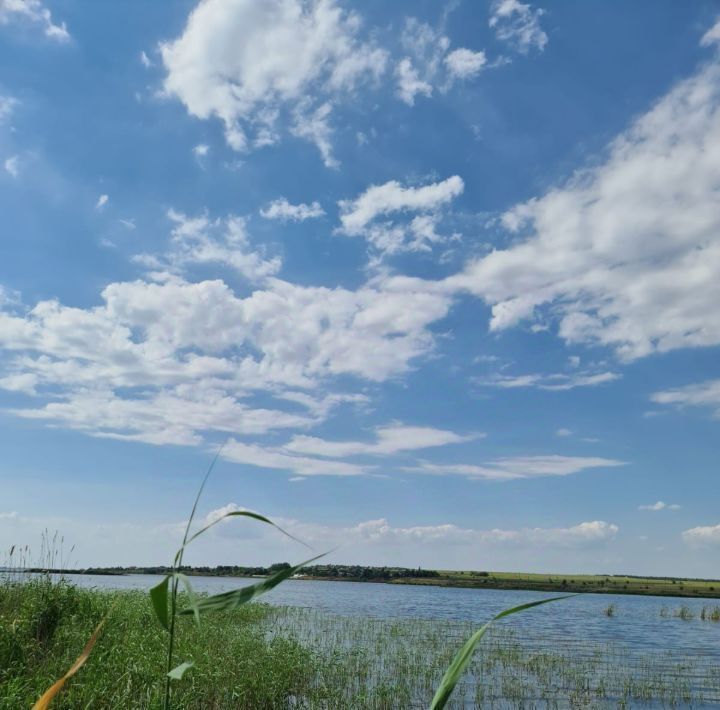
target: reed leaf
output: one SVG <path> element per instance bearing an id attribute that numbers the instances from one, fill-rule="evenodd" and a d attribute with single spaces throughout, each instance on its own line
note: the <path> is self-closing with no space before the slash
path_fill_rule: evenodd
<path id="1" fill-rule="evenodd" d="M 457 683 L 464 672 L 477 646 L 490 626 L 496 621 L 502 618 L 546 603 L 569 598 L 575 595 L 566 595 L 527 603 L 504 610 L 495 616 L 471 636 L 461 648 L 448 668 L 432 700 L 430 710 L 440 710 L 444 708 Z"/>
<path id="2" fill-rule="evenodd" d="M 303 567 L 325 556 L 328 553 L 324 553 L 299 564 L 279 571 L 260 582 L 237 589 L 196 600 L 192 606 L 182 610 L 179 614 L 188 615 L 195 612 L 201 614 L 211 611 L 220 611 L 234 609 L 269 591 L 286 579 L 294 574 Z"/>
<path id="3" fill-rule="evenodd" d="M 250 511 L 232 511 L 225 514 L 202 528 L 187 539 L 181 549 L 185 548 L 190 543 L 209 529 L 223 520 L 232 517 L 247 517 L 270 525 L 289 538 L 301 544 L 309 549 L 313 549 L 308 544 L 292 535 L 263 515 Z"/>
<path id="4" fill-rule="evenodd" d="M 156 616 L 165 630 L 169 631 L 170 624 L 168 604 L 168 588 L 171 575 L 166 575 L 161 582 L 150 589 L 149 593 Z"/>
<path id="5" fill-rule="evenodd" d="M 173 669 L 169 672 L 167 674 L 168 677 L 173 680 L 181 680 L 185 672 L 195 664 L 191 661 L 187 661 L 180 664 Z"/>
<path id="6" fill-rule="evenodd" d="M 52 701 L 64 686 L 67 680 L 73 676 L 86 662 L 93 648 L 99 637 L 107 617 L 106 615 L 100 622 L 96 628 L 80 654 L 64 676 L 54 683 L 39 699 L 34 705 L 32 710 L 46 710 L 50 705 Z"/>

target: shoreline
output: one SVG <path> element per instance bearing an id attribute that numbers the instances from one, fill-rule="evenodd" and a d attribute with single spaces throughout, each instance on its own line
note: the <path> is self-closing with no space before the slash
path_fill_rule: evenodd
<path id="1" fill-rule="evenodd" d="M 433 575 L 415 577 L 405 574 L 396 577 L 310 574 L 302 574 L 291 577 L 296 581 L 309 581 L 344 582 L 438 587 L 445 588 L 480 589 L 561 593 L 587 593 L 613 595 L 653 596 L 675 598 L 720 599 L 720 580 L 623 576 L 617 575 L 561 575 L 541 574 L 434 571 Z M 165 568 L 124 568 L 52 569 L 32 568 L 24 572 L 98 576 L 165 575 L 169 570 Z M 183 569 L 183 573 L 191 577 L 206 577 L 227 579 L 240 578 L 265 578 L 269 574 L 224 574 L 214 573 L 210 570 Z"/>

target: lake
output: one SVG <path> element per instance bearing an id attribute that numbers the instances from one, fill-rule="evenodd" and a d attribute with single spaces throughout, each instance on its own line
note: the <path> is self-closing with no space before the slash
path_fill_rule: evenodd
<path id="1" fill-rule="evenodd" d="M 508 618 L 500 623 L 550 638 L 562 639 L 564 643 L 589 641 L 601 643 L 620 642 L 638 651 L 661 651 L 672 650 L 698 654 L 720 661 L 720 622 L 702 621 L 699 617 L 703 607 L 720 605 L 720 600 L 671 598 L 650 596 L 582 594 Z M 335 615 L 398 619 L 420 618 L 475 622 L 481 624 L 503 609 L 536 599 L 552 597 L 556 594 L 515 590 L 493 590 L 336 581 L 288 580 L 264 596 L 262 600 L 275 605 L 311 608 Z M 161 579 L 155 575 L 66 575 L 78 586 L 106 589 L 149 589 Z M 256 578 L 191 577 L 194 589 L 199 592 L 217 593 L 254 583 Z M 674 617 L 673 612 L 683 606 L 689 607 L 694 618 L 689 620 Z M 615 615 L 609 618 L 604 612 L 610 603 L 615 605 Z M 660 616 L 664 607 L 669 616 Z"/>
<path id="2" fill-rule="evenodd" d="M 582 594 L 501 620 L 483 642 L 457 690 L 451 707 L 472 708 L 477 706 L 496 708 L 541 707 L 573 708 L 690 706 L 696 708 L 720 707 L 720 622 L 701 618 L 702 609 L 720 605 L 720 600 L 688 599 L 647 596 Z M 455 652 L 475 629 L 504 608 L 555 595 L 536 592 L 310 580 L 288 580 L 261 598 L 272 606 L 266 629 L 269 635 L 294 636 L 329 660 L 342 656 L 348 699 L 371 689 L 388 691 L 398 707 L 425 707 Z M 86 588 L 148 590 L 162 578 L 155 575 L 66 575 L 69 581 Z M 195 591 L 213 594 L 254 583 L 254 578 L 191 577 Z M 612 603 L 614 609 L 612 617 L 605 612 Z M 676 615 L 684 607 L 684 617 Z"/>

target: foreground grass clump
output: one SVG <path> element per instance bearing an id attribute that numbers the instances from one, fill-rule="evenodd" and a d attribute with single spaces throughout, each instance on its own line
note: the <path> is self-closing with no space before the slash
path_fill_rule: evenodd
<path id="1" fill-rule="evenodd" d="M 198 628 L 190 616 L 178 616 L 177 656 L 195 663 L 173 687 L 173 707 L 201 710 L 281 708 L 285 710 L 401 710 L 428 707 L 458 649 L 478 628 L 471 622 L 423 619 L 384 619 L 337 616 L 314 610 L 251 603 L 237 609 L 204 616 Z M 72 664 L 101 618 L 107 616 L 106 626 L 86 664 L 52 703 L 54 708 L 162 708 L 164 701 L 167 633 L 157 622 L 148 595 L 142 592 L 107 592 L 81 589 L 44 579 L 0 585 L 0 710 L 27 708 Z M 712 660 L 683 654 L 631 652 L 620 644 L 598 644 L 577 639 L 514 631 L 507 625 L 491 629 L 469 662 L 446 708 L 586 708 L 710 706 L 720 703 L 720 677 Z M 177 601 L 181 610 L 187 607 L 188 600 L 182 593 Z"/>
<path id="2" fill-rule="evenodd" d="M 53 708 L 162 708 L 165 689 L 166 641 L 145 593 L 137 592 L 102 592 L 79 589 L 61 582 L 53 584 L 46 578 L 23 583 L 0 584 L 0 709 L 28 708 L 74 661 L 99 621 L 108 613 L 105 629 L 84 668 L 53 702 Z M 249 605 L 232 612 L 222 612 L 204 620 L 199 629 L 190 618 L 177 620 L 183 628 L 177 640 L 178 652 L 196 664 L 175 687 L 174 699 L 178 707 L 202 710 L 217 708 L 286 708 L 299 697 L 311 704 L 322 704 L 324 691 L 313 682 L 321 670 L 314 654 L 291 637 L 282 634 L 269 639 L 262 623 L 268 613 L 265 606 Z"/>

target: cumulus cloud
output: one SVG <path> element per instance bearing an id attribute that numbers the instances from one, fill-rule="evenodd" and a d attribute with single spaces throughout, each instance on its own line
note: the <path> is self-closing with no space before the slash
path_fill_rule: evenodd
<path id="1" fill-rule="evenodd" d="M 366 381 L 380 382 L 407 372 L 415 359 L 430 353 L 435 343 L 428 326 L 445 317 L 452 303 L 448 295 L 376 280 L 355 290 L 295 285 L 272 276 L 276 265 L 249 249 L 243 220 L 191 217 L 172 211 L 171 251 L 159 258 L 146 255 L 142 262 L 152 270 L 145 279 L 108 284 L 96 305 L 84 308 L 66 306 L 54 300 L 41 301 L 28 309 L 14 298 L 0 298 L 0 387 L 34 396 L 35 402 L 13 411 L 19 416 L 79 430 L 91 435 L 156 443 L 199 444 L 212 432 L 252 436 L 280 429 L 305 429 L 325 419 L 336 405 L 365 403 L 368 397 L 361 392 L 327 392 L 335 378 L 348 375 L 358 388 Z M 240 297 L 222 280 L 187 281 L 183 269 L 196 263 L 229 265 L 262 284 L 250 293 Z M 334 470 L 354 470 L 335 465 Z M 239 456 L 239 444 L 231 450 Z"/>
<path id="2" fill-rule="evenodd" d="M 700 42 L 701 46 L 706 47 L 716 44 L 720 43 L 720 18 L 711 28 L 706 31 L 702 37 Z"/>
<path id="3" fill-rule="evenodd" d="M 502 529 L 488 529 L 466 528 L 453 524 L 395 526 L 384 517 L 360 522 L 349 526 L 334 526 L 303 522 L 292 519 L 278 519 L 278 523 L 290 533 L 307 542 L 317 544 L 326 544 L 337 541 L 346 546 L 355 546 L 359 544 L 395 546 L 409 546 L 415 544 L 466 545 L 492 546 L 553 547 L 562 548 L 591 546 L 608 542 L 615 538 L 620 529 L 617 525 L 603 521 L 589 521 L 566 527 L 549 528 L 533 527 Z M 234 502 L 208 512 L 204 520 L 205 525 L 218 520 L 228 512 L 243 509 Z M 231 524 L 219 528 L 226 528 L 228 532 L 243 537 L 254 524 L 243 521 L 239 525 Z M 270 535 L 275 534 L 270 528 L 261 530 Z"/>
<path id="4" fill-rule="evenodd" d="M 284 196 L 272 201 L 272 202 L 260 211 L 261 216 L 266 219 L 273 220 L 278 220 L 283 222 L 292 221 L 300 222 L 310 219 L 321 217 L 326 214 L 319 202 L 315 201 L 310 204 L 301 203 L 299 204 L 291 204 Z"/>
<path id="5" fill-rule="evenodd" d="M 485 52 L 461 48 L 450 51 L 450 40 L 440 31 L 414 18 L 407 18 L 401 37 L 401 44 L 406 54 L 395 66 L 396 91 L 398 98 L 410 106 L 414 105 L 417 96 L 431 97 L 436 88 L 441 92 L 447 91 L 455 80 L 468 80 L 477 76 L 486 63 Z"/>
<path id="6" fill-rule="evenodd" d="M 715 417 L 720 418 L 720 379 L 715 379 L 654 393 L 651 398 L 655 403 L 683 407 L 691 407 L 706 408 L 712 410 Z"/>
<path id="7" fill-rule="evenodd" d="M 427 544 L 499 546 L 548 546 L 569 547 L 599 544 L 612 540 L 617 534 L 619 530 L 618 526 L 602 521 L 584 522 L 574 526 L 563 528 L 480 529 L 464 528 L 453 524 L 429 525 L 419 525 L 407 527 L 394 527 L 386 519 L 368 520 L 351 527 L 339 530 L 330 529 L 314 531 L 307 531 L 325 539 L 339 538 L 349 542 L 358 541 L 382 545 L 391 545 L 417 543 Z"/>
<path id="8" fill-rule="evenodd" d="M 540 19 L 545 11 L 541 9 L 535 9 L 529 4 L 522 3 L 518 0 L 495 0 L 492 6 L 489 25 L 495 32 L 498 39 L 508 43 L 519 52 L 526 54 L 532 49 L 543 50 L 548 42 L 547 34 L 543 30 L 540 24 Z"/>
<path id="9" fill-rule="evenodd" d="M 209 153 L 210 149 L 207 144 L 198 144 L 193 147 L 192 151 L 195 157 L 199 159 L 206 157 Z"/>
<path id="10" fill-rule="evenodd" d="M 594 468 L 606 468 L 627 465 L 624 461 L 597 457 L 580 457 L 556 455 L 545 455 L 543 456 L 525 456 L 498 458 L 483 464 L 440 464 L 424 462 L 417 466 L 406 467 L 402 470 L 414 473 L 436 475 L 454 475 L 463 476 L 469 479 L 481 479 L 503 481 L 552 476 L 566 476 Z"/>
<path id="11" fill-rule="evenodd" d="M 416 96 L 421 95 L 427 97 L 432 95 L 433 87 L 428 81 L 421 79 L 411 60 L 406 57 L 401 60 L 398 64 L 395 71 L 397 79 L 398 89 L 397 87 L 398 96 L 401 100 L 410 106 L 414 105 Z"/>
<path id="12" fill-rule="evenodd" d="M 13 97 L 0 95 L 0 124 L 8 120 L 12 115 L 19 103 L 19 101 Z"/>
<path id="13" fill-rule="evenodd" d="M 377 456 L 390 455 L 402 452 L 441 446 L 469 441 L 481 435 L 460 435 L 455 432 L 428 427 L 408 426 L 400 424 L 392 424 L 375 428 L 375 441 L 370 442 L 350 441 L 330 441 L 311 436 L 297 435 L 283 448 L 292 452 L 332 458 L 360 455 L 372 455 Z"/>
<path id="14" fill-rule="evenodd" d="M 101 211 L 105 207 L 109 200 L 109 196 L 106 194 L 101 194 L 98 198 L 95 205 L 95 210 Z"/>
<path id="15" fill-rule="evenodd" d="M 451 52 L 445 57 L 444 61 L 451 76 L 461 79 L 467 79 L 476 76 L 483 68 L 486 64 L 487 60 L 485 53 L 481 51 L 474 51 L 464 48 L 460 48 Z"/>
<path id="16" fill-rule="evenodd" d="M 44 33 L 49 38 L 61 42 L 69 42 L 70 36 L 64 22 L 58 25 L 53 22 L 51 12 L 40 0 L 3 0 L 0 4 L 0 25 L 6 25 L 13 21 L 30 23 L 41 27 Z"/>
<path id="17" fill-rule="evenodd" d="M 689 529 L 682 532 L 682 538 L 688 544 L 694 546 L 713 546 L 720 545 L 720 524 L 713 526 L 700 526 Z"/>
<path id="18" fill-rule="evenodd" d="M 464 191 L 464 182 L 459 176 L 455 175 L 442 181 L 418 187 L 404 187 L 397 181 L 390 181 L 380 185 L 372 185 L 354 200 L 343 200 L 339 202 L 341 226 L 340 232 L 349 236 L 363 236 L 380 254 L 393 254 L 404 251 L 429 251 L 432 244 L 444 240 L 434 229 L 441 217 L 441 210 Z"/>
<path id="19" fill-rule="evenodd" d="M 224 265 L 235 270 L 251 282 L 259 282 L 278 273 L 282 264 L 280 257 L 266 258 L 263 248 L 252 248 L 244 218 L 236 216 L 212 219 L 205 214 L 197 217 L 192 217 L 171 208 L 166 214 L 173 225 L 171 236 L 171 249 L 162 257 L 144 254 L 135 257 L 136 261 L 152 268 L 178 274 L 191 264 L 207 264 Z"/>
<path id="20" fill-rule="evenodd" d="M 541 314 L 559 321 L 559 334 L 566 342 L 610 346 L 626 362 L 656 352 L 720 344 L 720 242 L 720 212 L 716 209 L 720 177 L 720 67 L 717 63 L 702 67 L 695 75 L 681 82 L 610 144 L 607 159 L 597 166 L 579 172 L 565 184 L 508 211 L 501 222 L 516 239 L 512 246 L 471 261 L 462 273 L 449 279 L 445 285 L 467 290 L 485 299 L 492 307 L 491 330 L 500 331 Z"/>
<path id="21" fill-rule="evenodd" d="M 336 169 L 340 167 L 340 162 L 334 157 L 331 140 L 332 136 L 332 130 L 329 120 L 333 105 L 328 101 L 316 107 L 311 107 L 309 102 L 305 99 L 294 112 L 294 122 L 290 129 L 291 133 L 298 137 L 306 139 L 316 146 L 326 167 Z"/>
<path id="22" fill-rule="evenodd" d="M 667 509 L 668 510 L 679 510 L 682 506 L 675 504 L 668 504 L 662 501 L 658 501 L 652 504 L 638 506 L 638 510 L 647 511 L 659 511 Z"/>
<path id="23" fill-rule="evenodd" d="M 309 3 L 298 0 L 269 0 L 260 4 L 249 0 L 206 0 L 197 5 L 190 15 L 181 36 L 160 46 L 160 51 L 167 74 L 164 83 L 165 93 L 182 101 L 190 114 L 203 119 L 215 117 L 223 121 L 227 143 L 236 150 L 248 150 L 255 146 L 269 144 L 278 141 L 284 116 L 295 113 L 293 132 L 318 144 L 326 164 L 331 164 L 329 114 L 332 100 L 347 100 L 361 83 L 376 81 L 385 69 L 387 53 L 369 41 L 361 39 L 361 19 L 356 13 L 346 12 L 333 0 L 318 0 Z"/>
<path id="24" fill-rule="evenodd" d="M 4 160 L 4 167 L 6 171 L 11 177 L 16 178 L 19 176 L 19 158 L 16 154 Z"/>

